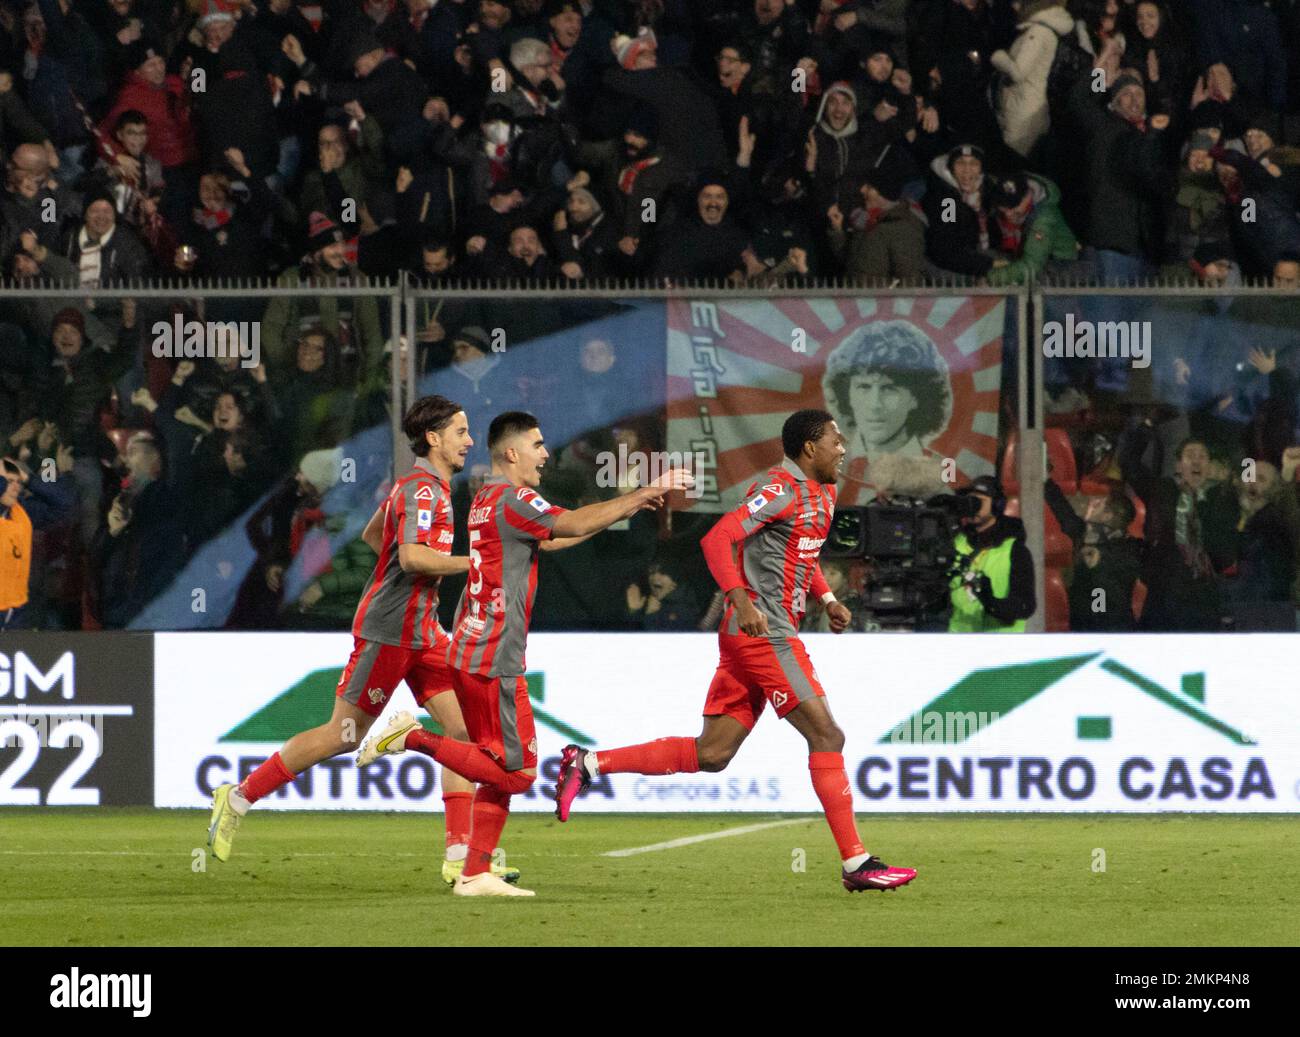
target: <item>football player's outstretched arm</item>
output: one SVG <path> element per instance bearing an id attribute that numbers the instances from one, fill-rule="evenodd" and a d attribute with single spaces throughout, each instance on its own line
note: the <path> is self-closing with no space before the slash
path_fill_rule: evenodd
<path id="1" fill-rule="evenodd" d="M 565 512 L 557 518 L 552 534 L 552 538 L 585 538 L 643 509 L 655 509 L 662 506 L 664 495 L 673 490 L 688 490 L 694 483 L 693 476 L 684 469 L 671 469 L 648 485 L 615 498 Z"/>

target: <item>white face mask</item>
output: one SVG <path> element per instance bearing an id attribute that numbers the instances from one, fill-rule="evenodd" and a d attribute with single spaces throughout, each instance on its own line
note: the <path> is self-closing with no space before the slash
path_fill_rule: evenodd
<path id="1" fill-rule="evenodd" d="M 502 145 L 509 142 L 511 127 L 509 123 L 504 121 L 495 121 L 485 125 L 485 138 L 494 145 Z"/>

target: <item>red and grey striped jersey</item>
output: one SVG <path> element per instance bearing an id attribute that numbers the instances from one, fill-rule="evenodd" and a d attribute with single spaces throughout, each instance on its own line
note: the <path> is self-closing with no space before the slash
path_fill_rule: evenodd
<path id="1" fill-rule="evenodd" d="M 352 631 L 356 638 L 416 649 L 431 647 L 440 639 L 437 613 L 440 578 L 402 571 L 399 561 L 399 545 L 420 544 L 450 555 L 453 541 L 453 517 L 449 484 L 436 472 L 428 460 L 417 458 L 413 470 L 395 484 L 384 504 L 382 532 L 383 539 L 377 563 L 356 610 Z"/>
<path id="2" fill-rule="evenodd" d="M 537 560 L 540 542 L 551 538 L 555 523 L 565 509 L 550 504 L 532 489 L 512 485 L 504 477 L 492 476 L 475 497 L 469 514 L 470 562 L 469 575 L 456 612 L 449 661 L 457 669 L 482 676 L 503 677 L 522 675 L 525 671 L 525 642 L 537 585 Z"/>
<path id="3" fill-rule="evenodd" d="M 729 514 L 741 523 L 745 536 L 738 549 L 743 586 L 760 611 L 768 616 L 770 636 L 796 636 L 800 620 L 804 616 L 822 546 L 830 530 L 837 499 L 834 484 L 821 484 L 808 479 L 795 463 L 786 458 L 746 491 L 746 501 Z M 721 631 L 739 635 L 740 631 L 734 608 L 729 601 L 722 620 Z"/>

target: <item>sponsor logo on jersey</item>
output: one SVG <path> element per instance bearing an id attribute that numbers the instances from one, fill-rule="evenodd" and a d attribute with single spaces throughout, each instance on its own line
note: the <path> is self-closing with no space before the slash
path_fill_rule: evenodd
<path id="1" fill-rule="evenodd" d="M 763 492 L 771 494 L 773 498 L 781 496 L 784 492 L 783 487 L 779 484 L 767 484 L 762 487 Z"/>
<path id="2" fill-rule="evenodd" d="M 788 698 L 786 693 L 778 690 L 773 693 L 773 703 L 778 708 L 784 705 Z"/>
<path id="3" fill-rule="evenodd" d="M 420 486 L 416 491 L 414 497 L 416 501 L 425 500 L 433 501 L 434 497 L 434 492 L 431 486 L 426 484 Z"/>
<path id="4" fill-rule="evenodd" d="M 444 530 L 440 532 L 437 543 L 441 544 L 450 545 L 454 542 L 454 533 L 449 530 Z"/>
<path id="5" fill-rule="evenodd" d="M 432 528 L 432 511 L 429 509 L 422 508 L 417 511 L 417 528 L 425 530 Z"/>
<path id="6" fill-rule="evenodd" d="M 824 543 L 826 538 L 801 537 L 798 542 L 796 549 L 801 552 L 806 552 L 819 551 Z"/>

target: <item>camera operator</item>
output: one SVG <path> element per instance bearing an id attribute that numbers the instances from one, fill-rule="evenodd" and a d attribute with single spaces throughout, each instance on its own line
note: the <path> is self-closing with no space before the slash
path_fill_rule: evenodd
<path id="1" fill-rule="evenodd" d="M 993 476 L 980 476 L 957 494 L 974 498 L 979 504 L 978 512 L 961 518 L 962 531 L 955 538 L 956 563 L 961 569 L 951 580 L 951 601 L 953 609 L 948 628 L 950 632 L 1023 632 L 1028 618 L 1036 609 L 1035 581 L 1032 557 L 1025 543 L 1025 530 L 1021 520 L 1004 516 L 1006 498 L 998 481 Z"/>

